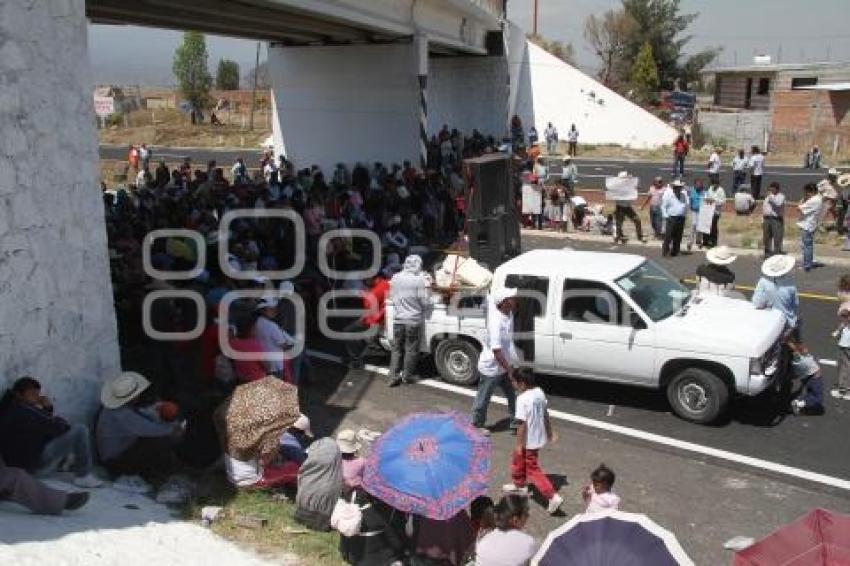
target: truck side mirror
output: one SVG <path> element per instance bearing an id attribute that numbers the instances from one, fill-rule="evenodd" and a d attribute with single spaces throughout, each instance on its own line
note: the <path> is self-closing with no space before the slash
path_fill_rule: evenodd
<path id="1" fill-rule="evenodd" d="M 630 314 L 630 323 L 632 327 L 636 330 L 640 330 L 647 329 L 647 325 L 641 316 L 633 310 Z"/>

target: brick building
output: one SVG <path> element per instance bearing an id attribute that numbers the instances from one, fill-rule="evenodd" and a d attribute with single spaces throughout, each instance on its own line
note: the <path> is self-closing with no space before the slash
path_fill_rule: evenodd
<path id="1" fill-rule="evenodd" d="M 772 64 L 765 62 L 746 66 L 713 69 L 704 71 L 703 75 L 713 75 L 715 84 L 713 105 L 702 112 L 701 125 L 713 135 L 734 141 L 738 145 L 767 144 L 772 151 L 803 152 L 817 144 L 826 155 L 850 154 L 850 62 L 793 64 Z M 740 132 L 741 124 L 748 124 L 749 132 Z M 730 127 L 734 127 L 734 135 L 730 135 Z M 725 121 L 725 127 L 719 125 Z"/>

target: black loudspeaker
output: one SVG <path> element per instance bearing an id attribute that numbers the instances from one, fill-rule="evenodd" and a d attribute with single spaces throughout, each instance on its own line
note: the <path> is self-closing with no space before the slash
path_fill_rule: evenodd
<path id="1" fill-rule="evenodd" d="M 510 155 L 500 153 L 495 153 L 465 161 L 468 191 L 466 212 L 470 254 L 474 258 L 492 270 L 505 261 L 516 256 L 521 252 L 520 245 L 519 217 L 517 213 L 512 180 Z"/>
<path id="2" fill-rule="evenodd" d="M 487 31 L 485 37 L 485 46 L 488 56 L 504 56 L 504 42 L 502 33 L 499 29 L 495 31 Z"/>

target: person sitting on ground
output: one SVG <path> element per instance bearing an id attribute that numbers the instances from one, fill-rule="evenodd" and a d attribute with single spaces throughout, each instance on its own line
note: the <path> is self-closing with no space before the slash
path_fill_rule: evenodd
<path id="1" fill-rule="evenodd" d="M 57 470 L 68 457 L 73 457 L 74 485 L 86 488 L 100 487 L 103 483 L 92 474 L 93 459 L 88 428 L 82 424 L 70 424 L 62 418 L 55 415 L 51 401 L 42 394 L 41 384 L 34 378 L 28 376 L 17 379 L 0 401 L 0 455 L 10 466 L 22 468 L 26 471 L 40 475 L 47 475 Z"/>
<path id="2" fill-rule="evenodd" d="M 799 393 L 791 403 L 791 409 L 794 415 L 806 414 L 813 415 L 822 415 L 825 411 L 823 403 L 823 379 L 819 365 L 805 345 L 792 339 L 786 342 L 792 353 L 791 365 L 794 378 L 800 380 L 801 386 Z"/>
<path id="3" fill-rule="evenodd" d="M 482 537 L 495 528 L 495 519 L 494 512 L 495 506 L 493 500 L 488 496 L 479 496 L 473 500 L 470 506 L 470 517 L 476 536 L 476 540 L 480 540 Z"/>
<path id="4" fill-rule="evenodd" d="M 341 453 L 333 438 L 322 438 L 313 443 L 310 447 L 307 458 L 301 466 L 298 476 L 297 485 L 295 520 L 312 530 L 321 531 L 330 531 L 330 519 L 336 503 L 342 492 L 343 482 Z"/>
<path id="5" fill-rule="evenodd" d="M 742 216 L 751 214 L 755 207 L 756 202 L 751 193 L 748 185 L 742 183 L 738 188 L 734 196 L 734 204 L 737 215 Z"/>
<path id="6" fill-rule="evenodd" d="M 103 465 L 113 476 L 128 475 L 139 475 L 149 481 L 167 477 L 180 466 L 174 450 L 182 438 L 185 427 L 183 423 L 178 421 L 178 410 L 173 403 L 157 402 L 150 393 L 150 382 L 138 372 L 125 371 L 112 380 L 105 383 L 101 390 L 101 402 L 103 406 L 98 418 L 95 432 L 98 452 Z"/>
<path id="7" fill-rule="evenodd" d="M 6 466 L 2 458 L 0 458 L 0 501 L 8 500 L 25 507 L 36 514 L 58 515 L 64 510 L 75 510 L 80 508 L 88 502 L 89 496 L 88 492 L 66 492 L 54 489 L 35 479 L 22 468 Z"/>
<path id="8" fill-rule="evenodd" d="M 436 520 L 412 514 L 412 520 L 409 524 L 410 545 L 412 549 L 412 564 L 426 566 L 460 566 L 466 564 L 466 559 L 473 551 L 476 540 L 473 525 L 466 510 L 462 510 L 448 520 Z"/>
<path id="9" fill-rule="evenodd" d="M 343 482 L 346 488 L 359 488 L 362 483 L 362 479 L 365 467 L 365 459 L 357 455 L 361 447 L 356 437 L 356 433 L 350 429 L 344 429 L 338 433 L 336 438 L 337 444 L 342 456 L 342 464 Z"/>
<path id="10" fill-rule="evenodd" d="M 345 499 L 358 505 L 361 512 L 360 532 L 353 536 L 340 535 L 339 551 L 342 558 L 346 563 L 356 566 L 392 566 L 402 564 L 407 546 L 407 539 L 405 535 L 405 515 L 393 509 L 383 502 L 360 489 L 354 489 L 344 495 Z"/>
<path id="11" fill-rule="evenodd" d="M 611 491 L 616 477 L 614 472 L 603 463 L 592 472 L 590 478 L 592 482 L 582 488 L 582 498 L 586 507 L 585 513 L 594 513 L 607 511 L 618 510 L 621 498 Z"/>
<path id="12" fill-rule="evenodd" d="M 520 495 L 505 495 L 494 508 L 495 524 L 496 528 L 485 535 L 476 543 L 476 566 L 526 566 L 537 551 L 538 546 L 534 538 L 522 531 L 529 517 L 529 508 L 528 497 Z"/>
<path id="13" fill-rule="evenodd" d="M 280 453 L 283 460 L 295 462 L 300 466 L 307 457 L 307 450 L 313 438 L 313 434 L 311 428 L 309 419 L 306 415 L 301 414 L 292 426 L 287 429 L 281 436 L 280 441 Z"/>
<path id="14" fill-rule="evenodd" d="M 721 246 L 709 249 L 706 253 L 707 262 L 699 266 L 696 271 L 697 279 L 697 292 L 701 295 L 726 295 L 734 289 L 735 274 L 728 267 L 737 259 L 737 255 L 733 253 L 731 249 L 726 246 Z"/>

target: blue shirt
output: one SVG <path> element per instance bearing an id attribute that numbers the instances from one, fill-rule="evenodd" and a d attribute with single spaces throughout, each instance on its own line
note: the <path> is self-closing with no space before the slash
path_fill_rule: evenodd
<path id="1" fill-rule="evenodd" d="M 692 187 L 689 191 L 689 201 L 690 209 L 695 212 L 699 211 L 705 193 L 697 191 L 695 187 Z"/>
<path id="2" fill-rule="evenodd" d="M 796 287 L 789 278 L 772 278 L 762 277 L 758 282 L 752 297 L 752 304 L 758 309 L 774 309 L 779 311 L 784 317 L 789 328 L 796 328 L 798 323 L 799 301 Z"/>

